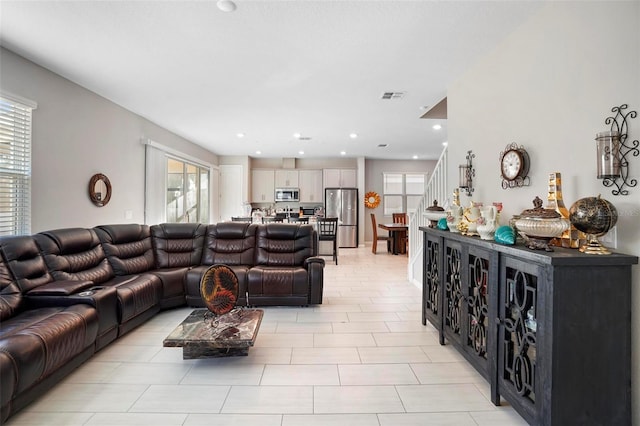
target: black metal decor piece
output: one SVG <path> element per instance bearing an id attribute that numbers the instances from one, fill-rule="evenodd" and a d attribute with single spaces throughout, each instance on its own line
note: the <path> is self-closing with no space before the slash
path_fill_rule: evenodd
<path id="1" fill-rule="evenodd" d="M 427 307 L 433 314 L 437 315 L 439 312 L 440 288 L 440 275 L 438 266 L 439 254 L 439 244 L 428 240 L 428 266 L 426 274 L 426 282 L 428 287 L 427 292 Z"/>
<path id="2" fill-rule="evenodd" d="M 459 168 L 459 181 L 459 188 L 464 190 L 467 196 L 471 196 L 474 191 L 473 182 L 474 177 L 475 179 L 475 169 L 473 166 L 473 158 L 475 158 L 475 153 L 474 155 L 470 149 L 465 157 L 466 161 L 466 164 L 460 165 Z"/>
<path id="3" fill-rule="evenodd" d="M 534 276 L 518 270 L 507 268 L 507 278 L 506 282 L 508 298 L 502 308 L 504 316 L 504 365 L 503 378 L 513 385 L 518 395 L 528 398 L 532 401 L 536 401 L 535 392 L 536 341 L 537 317 L 536 319 L 537 280 Z"/>
<path id="4" fill-rule="evenodd" d="M 627 103 L 610 109 L 615 115 L 605 118 L 605 124 L 610 125 L 610 131 L 618 132 L 620 139 L 620 147 L 618 152 L 620 163 L 620 175 L 614 178 L 608 177 L 603 179 L 603 185 L 606 187 L 616 187 L 612 191 L 612 195 L 628 195 L 629 191 L 624 187 L 635 187 L 637 184 L 637 179 L 629 178 L 629 161 L 630 155 L 637 157 L 640 153 L 639 147 L 640 143 L 637 139 L 627 143 L 628 133 L 628 119 L 635 119 L 637 116 L 637 111 L 626 111 L 628 107 Z"/>
<path id="5" fill-rule="evenodd" d="M 487 340 L 488 318 L 487 289 L 489 262 L 485 259 L 470 255 L 470 276 L 468 284 L 468 292 L 467 301 L 468 305 L 467 322 L 467 345 L 473 348 L 476 354 L 483 358 L 487 359 Z"/>
<path id="6" fill-rule="evenodd" d="M 447 276 L 445 287 L 447 305 L 445 308 L 445 325 L 449 327 L 454 333 L 460 335 L 461 329 L 461 315 L 463 296 L 462 292 L 461 269 L 461 254 L 460 250 L 453 248 L 447 248 L 446 260 Z"/>

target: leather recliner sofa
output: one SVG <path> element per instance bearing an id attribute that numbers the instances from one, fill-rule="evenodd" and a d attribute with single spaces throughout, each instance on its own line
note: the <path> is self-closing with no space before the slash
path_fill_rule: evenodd
<path id="1" fill-rule="evenodd" d="M 48 231 L 31 236 L 0 237 L 0 422 L 31 402 L 99 350 L 144 322 L 161 310 L 184 305 L 203 306 L 199 291 L 200 278 L 211 264 L 227 264 L 237 273 L 240 283 L 239 305 L 305 305 L 322 303 L 324 259 L 317 257 L 317 234 L 311 225 L 277 224 L 256 225 L 240 222 L 209 224 L 163 224 L 150 226 L 134 224 L 104 225 L 91 229 L 73 228 Z"/>

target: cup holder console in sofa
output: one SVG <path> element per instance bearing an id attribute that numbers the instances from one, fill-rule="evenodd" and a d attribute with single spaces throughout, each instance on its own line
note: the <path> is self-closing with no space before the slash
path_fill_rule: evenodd
<path id="1" fill-rule="evenodd" d="M 150 318 L 162 309 L 180 306 L 204 306 L 200 297 L 199 287 L 201 275 L 210 265 L 222 263 L 232 267 L 240 282 L 239 305 L 305 305 L 322 303 L 324 260 L 317 256 L 317 234 L 311 225 L 273 223 L 257 225 L 240 222 L 209 224 L 163 224 L 150 226 L 135 224 L 102 225 L 91 229 L 71 228 L 48 231 L 31 236 L 0 236 L 0 423 L 43 393 L 96 352 Z"/>

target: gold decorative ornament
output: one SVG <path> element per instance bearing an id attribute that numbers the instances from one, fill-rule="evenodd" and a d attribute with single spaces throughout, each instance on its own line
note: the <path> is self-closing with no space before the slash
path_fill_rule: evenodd
<path id="1" fill-rule="evenodd" d="M 374 209 L 374 208 L 378 207 L 381 201 L 380 196 L 376 192 L 370 191 L 365 194 L 365 206 L 370 209 Z"/>

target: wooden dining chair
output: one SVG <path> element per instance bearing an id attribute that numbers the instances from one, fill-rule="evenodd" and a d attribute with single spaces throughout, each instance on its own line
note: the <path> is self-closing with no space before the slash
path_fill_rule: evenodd
<path id="1" fill-rule="evenodd" d="M 393 241 L 393 237 L 389 235 L 379 235 L 376 220 L 375 214 L 371 212 L 371 218 L 373 230 L 372 253 L 377 254 L 377 240 L 387 241 L 387 252 L 391 252 L 391 248 Z"/>
<path id="2" fill-rule="evenodd" d="M 407 223 L 407 214 L 405 213 L 392 213 L 393 223 L 401 223 L 406 225 Z"/>
<path id="3" fill-rule="evenodd" d="M 393 213 L 392 216 L 393 223 L 396 223 L 407 224 L 407 214 L 405 213 Z M 399 242 L 400 246 L 405 245 L 405 253 L 409 254 L 408 253 L 408 233 L 404 233 L 404 237 L 400 237 L 404 240 Z"/>

